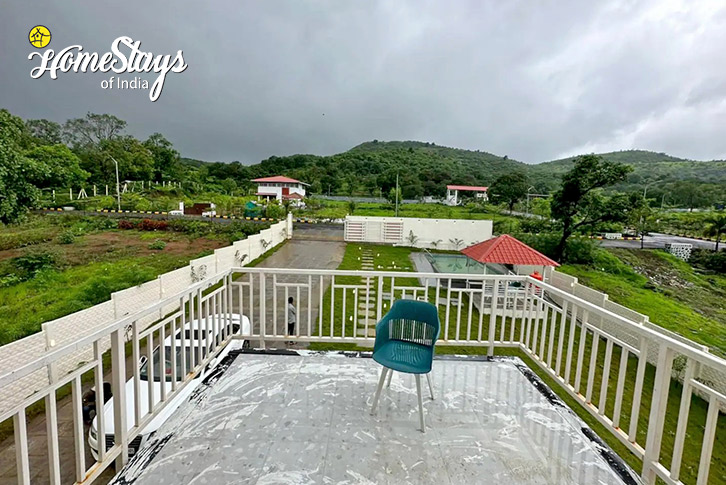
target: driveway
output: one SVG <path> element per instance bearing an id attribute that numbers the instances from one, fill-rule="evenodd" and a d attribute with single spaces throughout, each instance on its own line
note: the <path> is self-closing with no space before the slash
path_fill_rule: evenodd
<path id="1" fill-rule="evenodd" d="M 708 241 L 685 237 L 676 236 L 658 233 L 652 233 L 644 238 L 644 248 L 649 249 L 664 249 L 667 243 L 683 243 L 692 244 L 694 248 L 698 248 L 715 250 L 715 242 Z M 639 240 L 602 240 L 600 242 L 603 247 L 639 249 L 642 242 Z M 719 247 L 719 251 L 726 246 L 723 242 Z"/>

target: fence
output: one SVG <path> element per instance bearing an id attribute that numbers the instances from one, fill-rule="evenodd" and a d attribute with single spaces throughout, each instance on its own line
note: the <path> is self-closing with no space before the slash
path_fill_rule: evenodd
<path id="1" fill-rule="evenodd" d="M 51 476 L 59 479 L 58 437 L 55 392 L 63 384 L 73 385 L 75 468 L 77 481 L 92 480 L 115 459 L 118 467 L 126 463 L 129 443 L 139 436 L 143 428 L 231 339 L 244 339 L 264 348 L 271 341 L 289 340 L 326 343 L 351 343 L 371 347 L 375 339 L 375 324 L 395 300 L 405 298 L 428 301 L 438 308 L 442 329 L 438 346 L 481 346 L 489 356 L 500 347 L 518 348 L 641 460 L 643 482 L 653 485 L 658 477 L 668 484 L 680 484 L 684 446 L 694 447 L 692 392 L 699 392 L 707 398 L 696 483 L 708 483 L 720 406 L 726 403 L 726 396 L 703 377 L 706 372 L 726 373 L 726 361 L 555 286 L 525 276 L 476 275 L 255 268 L 233 267 L 201 281 L 64 345 L 57 345 L 42 356 L 5 370 L 0 377 L 1 390 L 91 347 L 94 358 L 67 373 L 61 373 L 48 385 L 18 405 L 3 408 L 0 419 L 14 418 L 19 483 L 30 483 L 24 410 L 35 401 L 46 400 Z M 83 374 L 92 372 L 98 389 L 103 375 L 101 347 L 108 340 L 112 356 L 110 372 L 114 399 L 114 429 L 108 450 L 101 446 L 98 461 L 89 468 L 82 458 L 85 442 L 79 401 Z M 153 361 L 154 342 L 162 342 L 190 324 L 207 331 L 201 334 L 206 344 L 192 343 L 192 358 L 159 352 L 160 369 L 171 359 L 172 376 L 169 385 L 149 394 L 148 402 L 140 402 L 138 389 L 144 384 L 139 367 L 133 364 L 127 377 L 124 355 L 124 335 L 130 334 L 133 362 L 137 362 L 145 345 L 149 361 Z M 286 297 L 294 295 L 298 318 L 293 336 L 286 335 Z M 670 379 L 676 359 L 684 363 L 684 386 L 679 397 Z M 666 422 L 666 409 L 670 401 L 679 411 L 676 423 Z M 235 315 L 250 320 L 235 333 L 230 325 Z M 129 396 L 124 395 L 126 379 L 131 377 L 135 391 Z M 672 437 L 672 447 L 663 451 L 663 436 Z M 647 364 L 651 351 L 657 355 L 656 366 Z M 104 422 L 98 422 L 98 437 L 104 436 Z M 129 412 L 125 400 L 134 401 Z M 151 326 L 140 323 L 153 319 Z M 172 309 L 160 318 L 163 309 Z"/>
<path id="2" fill-rule="evenodd" d="M 233 267 L 244 266 L 292 236 L 292 216 L 257 234 L 236 242 L 229 246 L 215 250 L 214 254 L 190 261 L 188 266 L 160 275 L 155 279 L 137 286 L 113 293 L 110 300 L 86 309 L 43 324 L 41 332 L 0 348 L 0 369 L 9 369 L 41 357 L 53 349 L 73 342 L 79 338 L 137 311 L 187 289 L 192 285 Z M 58 377 L 93 359 L 94 349 L 89 347 L 66 355 L 61 359 L 52 363 L 47 372 L 38 372 L 16 383 L 12 387 L 0 389 L 0 410 L 11 407 L 40 389 L 47 386 Z M 161 306 L 155 314 L 150 314 L 141 319 L 140 324 L 148 324 L 173 310 L 174 302 Z M 102 353 L 110 349 L 110 342 L 106 340 L 98 344 Z"/>

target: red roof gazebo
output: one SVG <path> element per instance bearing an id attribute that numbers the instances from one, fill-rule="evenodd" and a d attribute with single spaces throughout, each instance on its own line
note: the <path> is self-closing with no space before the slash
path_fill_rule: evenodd
<path id="1" fill-rule="evenodd" d="M 462 253 L 472 259 L 481 263 L 488 263 L 510 265 L 543 266 L 549 266 L 558 267 L 558 263 L 520 241 L 509 235 L 505 234 L 498 237 L 473 245 L 461 250 Z"/>

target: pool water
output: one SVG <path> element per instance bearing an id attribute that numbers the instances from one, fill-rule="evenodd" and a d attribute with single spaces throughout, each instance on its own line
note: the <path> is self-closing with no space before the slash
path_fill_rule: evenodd
<path id="1" fill-rule="evenodd" d="M 435 254 L 427 253 L 427 258 L 435 271 L 440 273 L 461 274 L 507 274 L 507 270 L 504 266 L 497 264 L 484 264 L 460 254 Z"/>

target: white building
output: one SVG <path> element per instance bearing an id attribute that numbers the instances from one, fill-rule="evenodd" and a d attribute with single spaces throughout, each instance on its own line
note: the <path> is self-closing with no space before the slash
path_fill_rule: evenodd
<path id="1" fill-rule="evenodd" d="M 484 201 L 488 201 L 488 187 L 482 186 L 449 185 L 447 185 L 447 194 L 445 203 L 451 206 L 455 206 L 460 203 L 458 195 L 458 191 L 469 192 L 474 192 L 476 198 L 481 199 Z"/>
<path id="2" fill-rule="evenodd" d="M 272 200 L 273 198 L 281 202 L 285 200 L 290 200 L 297 205 L 301 204 L 306 194 L 305 187 L 309 185 L 298 180 L 283 176 L 268 177 L 253 179 L 252 182 L 258 183 L 257 193 L 258 199 Z"/>

